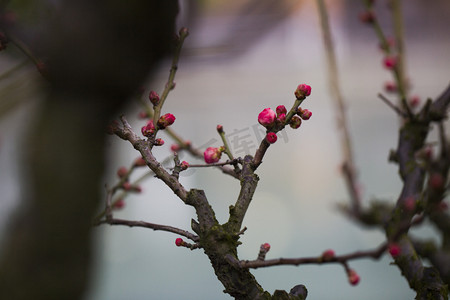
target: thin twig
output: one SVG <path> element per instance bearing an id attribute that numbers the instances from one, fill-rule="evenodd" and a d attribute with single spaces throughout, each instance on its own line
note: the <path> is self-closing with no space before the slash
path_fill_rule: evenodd
<path id="1" fill-rule="evenodd" d="M 399 107 L 394 104 L 386 97 L 382 94 L 380 93 L 379 92 L 378 97 L 392 109 L 400 116 L 403 117 L 407 117 L 407 114 L 400 109 Z"/>

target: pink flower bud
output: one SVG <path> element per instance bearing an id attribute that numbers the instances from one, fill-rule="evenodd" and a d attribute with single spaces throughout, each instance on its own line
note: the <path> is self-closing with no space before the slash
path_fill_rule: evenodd
<path id="1" fill-rule="evenodd" d="M 180 144 L 172 144 L 170 148 L 172 152 L 177 152 L 182 148 L 178 145 Z"/>
<path id="2" fill-rule="evenodd" d="M 156 94 L 156 92 L 152 90 L 149 94 L 149 99 L 151 103 L 155 106 L 158 105 L 159 101 L 160 101 L 160 97 L 159 96 L 157 92 Z"/>
<path id="3" fill-rule="evenodd" d="M 153 120 L 149 120 L 146 125 L 141 128 L 142 135 L 146 137 L 150 137 L 155 131 L 155 126 L 154 128 Z"/>
<path id="4" fill-rule="evenodd" d="M 258 116 L 258 122 L 265 127 L 269 127 L 273 125 L 275 120 L 276 116 L 275 112 L 270 108 L 265 108 Z"/>
<path id="5" fill-rule="evenodd" d="M 132 185 L 128 182 L 124 182 L 122 185 L 122 188 L 127 191 L 131 190 L 132 189 Z"/>
<path id="6" fill-rule="evenodd" d="M 413 212 L 415 210 L 416 206 L 416 202 L 415 198 L 411 196 L 412 197 L 408 197 L 404 200 L 403 205 L 404 209 L 409 212 Z"/>
<path id="7" fill-rule="evenodd" d="M 416 95 L 414 96 L 413 96 L 409 99 L 409 103 L 412 108 L 413 108 L 417 107 L 420 103 L 420 97 Z"/>
<path id="8" fill-rule="evenodd" d="M 287 114 L 287 110 L 285 106 L 283 105 L 279 105 L 278 107 L 277 105 L 276 112 L 277 116 L 282 115 L 280 114 L 285 114 L 285 115 Z"/>
<path id="9" fill-rule="evenodd" d="M 293 116 L 290 122 L 290 127 L 294 129 L 296 129 L 300 127 L 302 122 L 302 121 L 299 117 L 295 116 Z"/>
<path id="10" fill-rule="evenodd" d="M 294 93 L 297 99 L 302 100 L 304 99 L 311 94 L 311 88 L 309 85 L 305 84 L 299 84 L 295 92 Z"/>
<path id="11" fill-rule="evenodd" d="M 145 160 L 141 157 L 139 157 L 134 161 L 134 165 L 138 167 L 145 166 L 146 164 Z"/>
<path id="12" fill-rule="evenodd" d="M 157 123 L 157 125 L 159 129 L 163 129 L 173 124 L 175 120 L 175 118 L 173 114 L 168 113 L 160 117 Z"/>
<path id="13" fill-rule="evenodd" d="M 271 144 L 275 143 L 277 140 L 277 135 L 273 132 L 269 132 L 268 134 L 267 132 L 266 138 L 267 142 L 269 142 Z"/>
<path id="14" fill-rule="evenodd" d="M 179 247 L 184 245 L 184 242 L 182 238 L 177 238 L 175 241 L 176 246 L 177 246 Z"/>
<path id="15" fill-rule="evenodd" d="M 388 69 L 394 69 L 397 64 L 397 57 L 395 56 L 386 56 L 383 60 L 383 65 Z"/>
<path id="16" fill-rule="evenodd" d="M 271 247 L 269 243 L 265 243 L 260 247 L 263 248 L 266 253 L 270 250 Z"/>
<path id="17" fill-rule="evenodd" d="M 123 199 L 119 199 L 115 201 L 112 206 L 113 209 L 122 209 L 125 205 L 125 201 Z"/>
<path id="18" fill-rule="evenodd" d="M 147 119 L 149 116 L 147 112 L 145 111 L 140 111 L 138 115 L 138 118 L 141 119 Z"/>
<path id="19" fill-rule="evenodd" d="M 128 171 L 129 170 L 125 167 L 123 166 L 119 168 L 117 172 L 118 177 L 121 178 L 125 177 L 127 175 Z"/>
<path id="20" fill-rule="evenodd" d="M 282 114 L 278 115 L 277 120 L 278 121 L 283 124 L 284 124 L 286 120 L 286 116 L 283 112 Z"/>
<path id="21" fill-rule="evenodd" d="M 330 249 L 329 249 L 325 251 L 324 251 L 321 256 L 323 261 L 327 261 L 331 260 L 335 258 L 335 254 L 334 250 Z"/>
<path id="22" fill-rule="evenodd" d="M 163 139 L 159 138 L 155 140 L 154 145 L 157 146 L 161 146 L 165 144 L 163 143 L 165 143 Z"/>
<path id="23" fill-rule="evenodd" d="M 359 18 L 362 23 L 370 24 L 374 22 L 375 20 L 375 13 L 374 15 L 373 11 L 367 11 L 360 13 Z"/>
<path id="24" fill-rule="evenodd" d="M 218 162 L 220 160 L 222 153 L 221 149 L 212 147 L 210 147 L 205 150 L 204 155 L 205 162 L 209 164 Z"/>
<path id="25" fill-rule="evenodd" d="M 440 190 L 444 188 L 444 179 L 442 175 L 438 173 L 434 173 L 430 175 L 429 181 L 429 185 L 432 189 L 436 190 Z"/>
<path id="26" fill-rule="evenodd" d="M 182 161 L 180 166 L 181 168 L 181 170 L 185 170 L 189 167 L 189 163 L 185 161 Z"/>
<path id="27" fill-rule="evenodd" d="M 352 285 L 356 285 L 358 284 L 360 280 L 360 276 L 352 269 L 351 268 L 348 272 L 348 279 L 350 284 Z"/>
<path id="28" fill-rule="evenodd" d="M 307 109 L 301 109 L 300 106 L 297 113 L 301 118 L 301 119 L 305 120 L 309 120 L 312 115 L 312 112 Z"/>
<path id="29" fill-rule="evenodd" d="M 397 91 L 397 86 L 394 82 L 390 81 L 386 82 L 385 81 L 384 88 L 387 92 L 388 92 L 392 93 Z"/>
<path id="30" fill-rule="evenodd" d="M 221 125 L 217 125 L 217 128 L 216 128 L 219 134 L 223 133 L 223 126 Z"/>
<path id="31" fill-rule="evenodd" d="M 393 258 L 395 258 L 401 254 L 401 248 L 398 244 L 394 243 L 392 243 L 388 245 L 388 250 L 390 254 Z"/>

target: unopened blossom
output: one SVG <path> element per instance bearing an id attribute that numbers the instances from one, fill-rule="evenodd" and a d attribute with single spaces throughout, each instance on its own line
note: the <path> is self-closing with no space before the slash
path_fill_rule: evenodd
<path id="1" fill-rule="evenodd" d="M 283 105 L 279 105 L 278 107 L 277 105 L 276 112 L 277 116 L 279 116 L 281 114 L 287 114 L 287 110 L 285 106 Z"/>
<path id="2" fill-rule="evenodd" d="M 304 120 L 309 120 L 311 118 L 312 114 L 312 112 L 307 109 L 303 109 L 299 108 L 297 114 Z"/>
<path id="3" fill-rule="evenodd" d="M 388 250 L 392 257 L 395 258 L 401 254 L 401 250 L 400 246 L 396 243 L 392 243 L 388 245 Z"/>
<path id="4" fill-rule="evenodd" d="M 279 114 L 277 117 L 277 121 L 278 121 L 283 124 L 285 123 L 286 119 L 286 115 L 283 113 Z"/>
<path id="5" fill-rule="evenodd" d="M 384 85 L 384 89 L 388 92 L 392 93 L 397 91 L 397 86 L 394 82 L 390 81 L 386 81 Z"/>
<path id="6" fill-rule="evenodd" d="M 150 137 L 155 131 L 155 127 L 153 121 L 154 120 L 149 120 L 146 125 L 141 128 L 142 135 L 146 137 Z"/>
<path id="7" fill-rule="evenodd" d="M 258 116 L 258 122 L 262 125 L 266 127 L 269 127 L 273 125 L 275 120 L 276 116 L 275 112 L 270 108 L 265 108 Z"/>
<path id="8" fill-rule="evenodd" d="M 359 283 L 360 279 L 360 277 L 355 270 L 351 269 L 348 272 L 348 279 L 350 284 L 353 285 L 357 285 Z"/>
<path id="9" fill-rule="evenodd" d="M 181 148 L 179 144 L 172 144 L 170 148 L 172 152 L 178 152 Z"/>
<path id="10" fill-rule="evenodd" d="M 122 178 L 126 176 L 128 172 L 128 169 L 125 167 L 124 166 L 120 167 L 117 171 L 117 174 L 119 178 Z"/>
<path id="11" fill-rule="evenodd" d="M 267 142 L 269 142 L 271 144 L 275 143 L 277 140 L 277 135 L 273 132 L 269 132 L 268 134 L 267 132 L 266 138 Z"/>
<path id="12" fill-rule="evenodd" d="M 208 147 L 204 152 L 204 156 L 205 162 L 209 164 L 218 162 L 220 160 L 222 153 L 222 149 L 213 147 Z"/>
<path id="13" fill-rule="evenodd" d="M 289 126 L 290 124 L 291 128 L 296 129 L 300 127 L 302 122 L 302 120 L 297 116 L 293 116 L 291 120 Z"/>
<path id="14" fill-rule="evenodd" d="M 164 145 L 165 141 L 163 139 L 159 138 L 157 138 L 154 143 L 155 146 L 160 146 Z"/>
<path id="15" fill-rule="evenodd" d="M 335 254 L 334 250 L 330 249 L 326 250 L 322 253 L 321 258 L 322 256 L 322 260 L 327 261 L 331 260 L 335 258 Z"/>
<path id="16" fill-rule="evenodd" d="M 158 105 L 159 101 L 160 101 L 160 97 L 159 96 L 157 92 L 156 94 L 156 92 L 152 90 L 149 94 L 149 99 L 151 103 L 155 106 Z"/>
<path id="17" fill-rule="evenodd" d="M 185 161 L 182 161 L 180 166 L 181 168 L 181 170 L 185 170 L 189 167 L 189 163 Z"/>
<path id="18" fill-rule="evenodd" d="M 264 249 L 267 253 L 269 251 L 271 247 L 269 243 L 266 243 L 262 244 L 261 248 Z"/>
<path id="19" fill-rule="evenodd" d="M 157 123 L 157 125 L 159 129 L 163 129 L 173 124 L 175 120 L 175 116 L 172 114 L 168 113 L 160 117 Z"/>
<path id="20" fill-rule="evenodd" d="M 302 100 L 304 99 L 311 94 L 311 88 L 309 85 L 305 84 L 300 84 L 295 91 L 294 94 L 295 95 L 297 99 Z"/>
<path id="21" fill-rule="evenodd" d="M 395 68 L 398 62 L 398 60 L 396 56 L 386 56 L 383 60 L 383 64 L 387 69 L 391 69 Z"/>
<path id="22" fill-rule="evenodd" d="M 134 161 L 134 165 L 138 167 L 143 166 L 147 165 L 146 164 L 145 160 L 141 157 L 139 157 Z"/>
<path id="23" fill-rule="evenodd" d="M 122 209 L 125 205 L 125 201 L 123 199 L 119 199 L 115 201 L 112 206 L 113 209 Z"/>
<path id="24" fill-rule="evenodd" d="M 182 238 L 177 238 L 175 241 L 176 246 L 181 247 L 179 246 L 183 246 L 185 242 L 184 242 Z"/>

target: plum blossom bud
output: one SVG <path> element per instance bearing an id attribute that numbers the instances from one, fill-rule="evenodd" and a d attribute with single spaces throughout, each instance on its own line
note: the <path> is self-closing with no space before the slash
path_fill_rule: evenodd
<path id="1" fill-rule="evenodd" d="M 265 243 L 260 246 L 260 251 L 259 251 L 257 260 L 265 260 L 265 257 L 267 253 L 270 249 L 270 247 L 271 247 L 269 243 Z"/>
<path id="2" fill-rule="evenodd" d="M 388 69 L 394 69 L 396 67 L 398 60 L 396 56 L 386 56 L 383 60 L 383 65 Z"/>
<path id="3" fill-rule="evenodd" d="M 223 133 L 223 126 L 221 125 L 217 125 L 217 128 L 216 128 L 219 134 Z"/>
<path id="4" fill-rule="evenodd" d="M 298 100 L 302 100 L 304 99 L 311 94 L 311 88 L 309 85 L 305 84 L 300 84 L 295 91 L 294 94 Z"/>
<path id="5" fill-rule="evenodd" d="M 160 117 L 157 123 L 158 128 L 160 129 L 164 129 L 169 126 L 173 124 L 175 120 L 175 116 L 172 114 L 168 113 Z"/>
<path id="6" fill-rule="evenodd" d="M 277 105 L 276 112 L 277 116 L 282 115 L 280 114 L 285 114 L 285 115 L 287 114 L 287 110 L 285 106 L 283 105 L 279 105 L 278 107 Z"/>
<path id="7" fill-rule="evenodd" d="M 405 199 L 403 203 L 403 208 L 404 206 L 405 211 L 412 212 L 415 210 L 416 206 L 416 201 L 414 197 L 410 196 Z"/>
<path id="8" fill-rule="evenodd" d="M 355 270 L 351 269 L 348 272 L 348 279 L 350 284 L 353 285 L 357 285 L 359 283 L 360 279 L 360 277 Z"/>
<path id="9" fill-rule="evenodd" d="M 417 107 L 420 103 L 420 97 L 416 95 L 414 96 L 413 96 L 409 99 L 409 103 L 412 108 L 413 108 Z"/>
<path id="10" fill-rule="evenodd" d="M 170 148 L 172 152 L 178 152 L 181 148 L 179 144 L 172 144 Z"/>
<path id="11" fill-rule="evenodd" d="M 360 12 L 359 18 L 362 23 L 370 24 L 374 22 L 376 17 L 375 18 L 375 14 L 373 13 L 374 12 L 369 10 L 361 13 Z"/>
<path id="12" fill-rule="evenodd" d="M 397 86 L 394 82 L 390 81 L 386 81 L 388 82 L 385 82 L 384 87 L 385 91 L 392 93 L 396 92 L 397 90 Z"/>
<path id="13" fill-rule="evenodd" d="M 258 122 L 265 127 L 269 127 L 273 125 L 275 120 L 276 116 L 275 112 L 270 108 L 265 108 L 258 116 Z"/>
<path id="14" fill-rule="evenodd" d="M 128 172 L 128 169 L 125 167 L 124 166 L 120 167 L 117 171 L 117 174 L 119 178 L 122 178 L 126 176 Z"/>
<path id="15" fill-rule="evenodd" d="M 323 261 L 329 261 L 335 258 L 335 254 L 334 250 L 330 249 L 328 249 L 323 252 L 321 256 Z"/>
<path id="16" fill-rule="evenodd" d="M 440 190 L 444 188 L 444 179 L 442 175 L 438 173 L 434 173 L 430 175 L 429 181 L 429 185 L 432 189 L 436 190 Z"/>
<path id="17" fill-rule="evenodd" d="M 122 188 L 127 191 L 128 191 L 132 189 L 132 185 L 127 181 L 126 183 L 125 181 L 122 185 Z"/>
<path id="18" fill-rule="evenodd" d="M 113 209 L 122 209 L 125 205 L 125 201 L 123 199 L 119 199 L 115 201 L 112 206 Z"/>
<path id="19" fill-rule="evenodd" d="M 286 120 L 286 116 L 283 112 L 282 114 L 278 115 L 277 120 L 278 121 L 283 124 L 284 124 Z"/>
<path id="20" fill-rule="evenodd" d="M 394 258 L 398 257 L 401 253 L 401 247 L 396 243 L 390 243 L 388 246 L 388 250 L 391 256 Z"/>
<path id="21" fill-rule="evenodd" d="M 267 253 L 269 251 L 271 247 L 269 243 L 264 243 L 262 246 L 262 247 Z"/>
<path id="22" fill-rule="evenodd" d="M 180 166 L 181 168 L 181 170 L 185 170 L 189 167 L 189 163 L 185 161 L 182 161 Z"/>
<path id="23" fill-rule="evenodd" d="M 269 142 L 271 144 L 275 143 L 277 140 L 277 135 L 273 132 L 269 132 L 268 134 L 267 132 L 266 138 L 267 142 Z"/>
<path id="24" fill-rule="evenodd" d="M 289 125 L 290 125 L 291 128 L 296 129 L 300 127 L 302 122 L 302 121 L 299 117 L 295 116 L 293 116 L 291 120 Z"/>
<path id="25" fill-rule="evenodd" d="M 177 246 L 179 247 L 184 245 L 185 243 L 182 238 L 177 238 L 175 241 L 176 246 Z"/>
<path id="26" fill-rule="evenodd" d="M 307 109 L 303 109 L 299 107 L 297 114 L 301 117 L 301 119 L 305 120 L 309 120 L 312 115 L 312 112 Z"/>
<path id="27" fill-rule="evenodd" d="M 146 164 L 145 160 L 141 157 L 137 157 L 139 158 L 136 158 L 134 162 L 134 166 L 138 167 L 145 166 Z"/>
<path id="28" fill-rule="evenodd" d="M 138 118 L 141 119 L 147 119 L 149 116 L 147 112 L 145 111 L 140 111 L 138 115 Z"/>
<path id="29" fill-rule="evenodd" d="M 148 137 L 149 137 L 155 132 L 155 128 L 154 125 L 153 120 L 149 120 L 146 125 L 141 128 L 141 132 L 143 136 Z"/>
<path id="30" fill-rule="evenodd" d="M 222 153 L 222 152 L 220 148 L 219 148 L 210 147 L 205 150 L 204 155 L 205 162 L 209 164 L 218 162 L 220 160 Z"/>
<path id="31" fill-rule="evenodd" d="M 163 143 L 165 143 L 163 139 L 159 138 L 157 138 L 154 143 L 155 146 L 161 146 L 165 144 Z"/>
<path id="32" fill-rule="evenodd" d="M 149 95 L 149 99 L 150 101 L 154 106 L 158 105 L 158 104 L 160 100 L 160 96 L 159 98 L 158 92 L 157 94 L 154 90 L 150 91 Z"/>

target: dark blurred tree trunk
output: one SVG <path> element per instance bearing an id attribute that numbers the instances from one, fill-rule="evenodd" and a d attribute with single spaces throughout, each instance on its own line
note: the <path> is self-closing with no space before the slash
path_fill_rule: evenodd
<path id="1" fill-rule="evenodd" d="M 3 247 L 0 263 L 0 299 L 79 299 L 83 297 L 89 280 L 92 247 L 91 218 L 102 202 L 101 195 L 104 155 L 105 127 L 129 97 L 138 90 L 143 81 L 159 59 L 170 50 L 175 31 L 175 20 L 178 8 L 176 0 L 164 1 L 120 1 L 116 0 L 104 1 L 79 0 L 75 1 L 60 1 L 51 18 L 45 22 L 34 49 L 39 56 L 45 58 L 44 73 L 49 82 L 47 94 L 27 144 L 29 159 L 27 163 L 31 190 L 26 192 L 23 208 L 16 216 Z"/>

